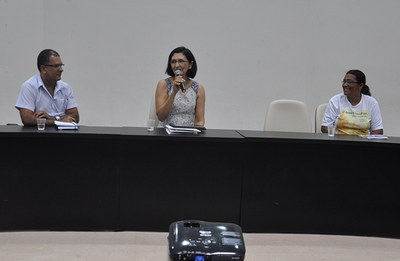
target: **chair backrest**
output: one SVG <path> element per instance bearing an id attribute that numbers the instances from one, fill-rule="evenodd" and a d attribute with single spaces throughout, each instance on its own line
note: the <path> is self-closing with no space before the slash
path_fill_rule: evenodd
<path id="1" fill-rule="evenodd" d="M 323 104 L 318 105 L 315 110 L 315 133 L 321 133 L 321 126 L 322 120 L 323 118 L 328 104 L 327 103 L 323 103 Z"/>
<path id="2" fill-rule="evenodd" d="M 305 103 L 297 100 L 280 99 L 271 102 L 268 108 L 265 118 L 264 131 L 275 131 L 298 132 L 312 132 L 311 123 L 307 107 Z"/>
<path id="3" fill-rule="evenodd" d="M 155 125 L 153 126 L 157 126 L 159 125 L 159 121 L 157 116 L 156 113 L 155 96 L 153 93 L 152 98 L 150 104 L 149 112 L 149 116 L 148 119 L 154 119 L 155 121 Z"/>

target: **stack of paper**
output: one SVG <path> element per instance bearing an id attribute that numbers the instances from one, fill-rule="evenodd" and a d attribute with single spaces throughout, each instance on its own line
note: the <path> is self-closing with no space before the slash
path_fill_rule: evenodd
<path id="1" fill-rule="evenodd" d="M 78 129 L 78 124 L 74 122 L 66 122 L 58 121 L 54 121 L 55 124 L 59 130 L 73 130 Z"/>
<path id="2" fill-rule="evenodd" d="M 360 137 L 370 139 L 380 139 L 378 140 L 384 139 L 388 139 L 388 137 L 384 135 L 377 134 L 373 134 L 371 135 L 359 135 Z"/>
<path id="3" fill-rule="evenodd" d="M 168 134 L 197 134 L 201 132 L 201 130 L 200 130 L 195 127 L 181 127 L 175 126 L 167 125 L 166 124 L 165 129 Z"/>

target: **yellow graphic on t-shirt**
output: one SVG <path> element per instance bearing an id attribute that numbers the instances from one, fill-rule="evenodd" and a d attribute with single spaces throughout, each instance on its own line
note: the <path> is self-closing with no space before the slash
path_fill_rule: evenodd
<path id="1" fill-rule="evenodd" d="M 369 134 L 370 124 L 370 114 L 366 111 L 360 111 L 354 112 L 350 110 L 345 110 L 340 113 L 337 123 L 337 131 L 339 134 L 358 135 L 365 135 Z"/>

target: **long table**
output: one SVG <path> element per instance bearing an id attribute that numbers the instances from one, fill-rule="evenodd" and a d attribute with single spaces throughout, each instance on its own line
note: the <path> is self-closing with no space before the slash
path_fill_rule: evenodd
<path id="1" fill-rule="evenodd" d="M 189 219 L 229 222 L 240 224 L 244 232 L 311 233 L 343 234 L 400 237 L 400 227 L 396 225 L 400 217 L 400 179 L 396 169 L 400 146 L 400 138 L 390 136 L 388 140 L 373 141 L 351 136 L 336 136 L 332 139 L 325 134 L 271 132 L 240 130 L 207 130 L 203 133 L 190 135 L 169 135 L 159 128 L 152 133 L 141 127 L 100 127 L 82 126 L 77 130 L 58 131 L 53 127 L 47 127 L 45 132 L 38 132 L 34 127 L 12 126 L 0 126 L 0 142 L 4 148 L 1 160 L 0 205 L 0 230 L 104 230 L 167 231 L 170 223 L 178 220 Z"/>
<path id="2" fill-rule="evenodd" d="M 400 172 L 397 170 L 400 158 L 400 137 L 391 137 L 387 140 L 370 140 L 356 136 L 338 135 L 332 138 L 326 134 L 247 131 L 239 131 L 246 139 L 247 153 L 246 164 L 248 169 L 243 180 L 243 190 L 241 224 L 248 232 L 317 233 L 385 236 L 390 237 L 400 237 L 400 227 L 398 223 L 400 217 Z"/>
<path id="3" fill-rule="evenodd" d="M 164 129 L 157 129 L 152 133 L 141 127 L 92 127 L 82 126 L 77 130 L 57 130 L 53 127 L 47 127 L 45 132 L 38 132 L 34 127 L 10 126 L 0 126 L 0 142 L 4 149 L 1 159 L 0 206 L 0 230 L 114 230 L 167 231 L 170 223 L 182 219 L 199 219 L 222 220 L 239 224 L 240 211 L 242 171 L 243 162 L 232 160 L 240 157 L 244 150 L 244 138 L 234 130 L 208 130 L 204 133 L 196 135 L 174 136 L 166 134 Z"/>

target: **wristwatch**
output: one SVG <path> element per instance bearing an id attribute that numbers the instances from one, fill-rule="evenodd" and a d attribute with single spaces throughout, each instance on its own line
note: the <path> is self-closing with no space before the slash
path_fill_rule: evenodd
<path id="1" fill-rule="evenodd" d="M 60 116 L 56 115 L 55 118 L 55 120 L 59 121 L 61 118 Z"/>

